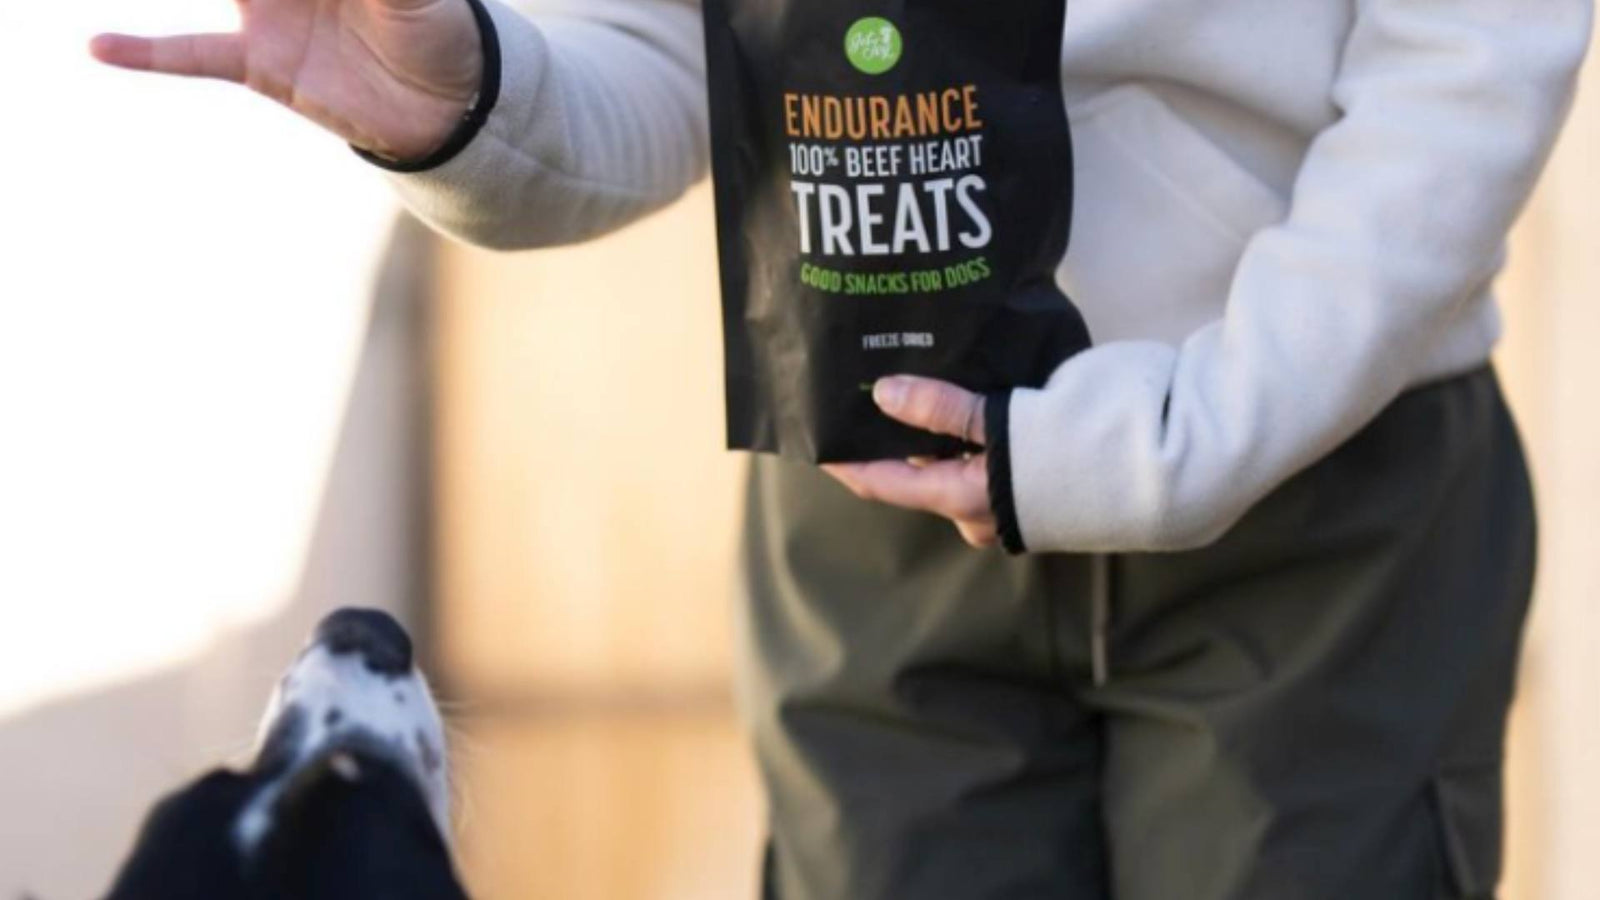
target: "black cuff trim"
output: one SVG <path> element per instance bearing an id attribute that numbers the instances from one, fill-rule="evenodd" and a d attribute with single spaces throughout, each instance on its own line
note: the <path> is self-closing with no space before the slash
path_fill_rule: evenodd
<path id="1" fill-rule="evenodd" d="M 1021 530 L 1016 510 L 1013 489 L 1009 422 L 1010 416 L 1011 392 L 1007 391 L 988 395 L 985 406 L 985 425 L 987 440 L 987 467 L 991 508 L 996 518 L 998 535 L 1005 550 L 1012 555 L 1021 555 L 1028 552 Z"/>
<path id="2" fill-rule="evenodd" d="M 502 78 L 502 58 L 497 29 L 489 12 L 480 0 L 465 0 L 472 10 L 481 38 L 484 65 L 483 78 L 477 98 L 460 123 L 439 148 L 421 159 L 409 161 L 387 159 L 360 148 L 352 147 L 356 154 L 371 164 L 394 173 L 415 174 L 435 169 L 451 161 L 469 146 L 483 128 L 500 98 Z"/>

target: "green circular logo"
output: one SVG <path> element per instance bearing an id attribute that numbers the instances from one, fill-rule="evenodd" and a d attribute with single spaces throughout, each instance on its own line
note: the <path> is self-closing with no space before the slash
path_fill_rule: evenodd
<path id="1" fill-rule="evenodd" d="M 848 31 L 845 41 L 846 54 L 852 64 L 861 72 L 871 75 L 883 74 L 894 68 L 900 60 L 904 49 L 902 36 L 898 28 L 885 18 L 868 17 L 857 21 Z"/>

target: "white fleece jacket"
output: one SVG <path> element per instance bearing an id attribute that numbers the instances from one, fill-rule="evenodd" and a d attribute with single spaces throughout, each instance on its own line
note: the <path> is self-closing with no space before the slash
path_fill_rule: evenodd
<path id="1" fill-rule="evenodd" d="M 1506 235 L 1543 166 L 1567 109 L 1591 28 L 1592 0 L 1071 0 L 1062 71 L 1078 150 L 1076 231 L 1059 279 L 1088 320 L 1098 346 L 1064 363 L 1044 388 L 1013 393 L 1008 439 L 1015 507 L 1023 539 L 1033 551 L 1120 552 L 1191 549 L 1216 539 L 1268 492 L 1348 439 L 1409 386 L 1480 367 L 1499 337 L 1491 284 L 1502 263 Z M 602 234 L 668 203 L 704 174 L 708 150 L 699 7 L 695 0 L 561 0 L 536 3 L 531 17 L 489 0 L 504 58 L 502 98 L 478 139 L 442 168 L 395 178 L 407 205 L 436 227 L 475 243 L 503 249 L 554 245 Z"/>

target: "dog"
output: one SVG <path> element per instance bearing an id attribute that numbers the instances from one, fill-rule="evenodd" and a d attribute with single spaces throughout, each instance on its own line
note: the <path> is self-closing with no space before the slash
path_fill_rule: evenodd
<path id="1" fill-rule="evenodd" d="M 342 609 L 327 616 L 275 689 L 260 726 L 253 762 L 245 770 L 215 769 L 158 803 L 149 814 L 106 900 L 467 900 L 450 855 L 449 779 L 443 722 L 426 681 L 414 665 L 411 639 L 392 617 L 376 610 Z"/>

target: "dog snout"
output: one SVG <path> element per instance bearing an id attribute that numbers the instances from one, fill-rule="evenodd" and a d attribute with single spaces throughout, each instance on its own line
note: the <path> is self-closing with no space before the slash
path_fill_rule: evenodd
<path id="1" fill-rule="evenodd" d="M 390 615 L 382 611 L 367 609 L 342 609 L 329 614 L 317 628 L 314 641 L 332 654 L 357 654 L 362 657 L 368 669 L 379 674 L 400 676 L 410 672 L 413 664 L 413 650 L 411 640 L 402 626 Z"/>
<path id="2" fill-rule="evenodd" d="M 276 775 L 287 771 L 295 764 L 308 730 L 303 709 L 289 705 L 268 724 L 266 733 L 261 742 L 254 766 L 255 771 L 270 775 Z"/>

